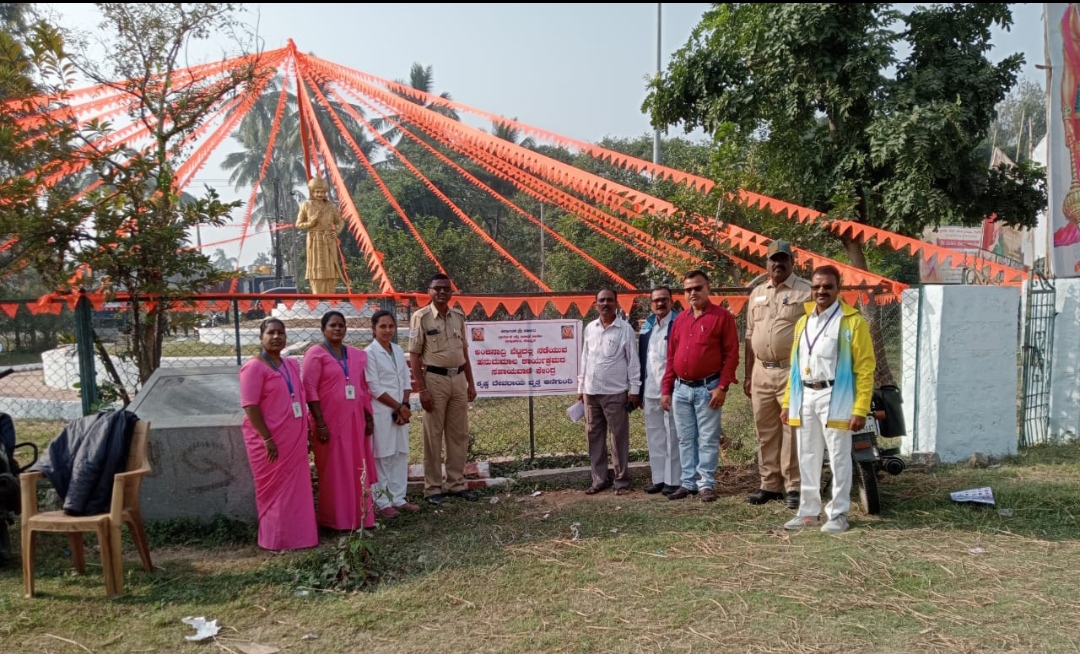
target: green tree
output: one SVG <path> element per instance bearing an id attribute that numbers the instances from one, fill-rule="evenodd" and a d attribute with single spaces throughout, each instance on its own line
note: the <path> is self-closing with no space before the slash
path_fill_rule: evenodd
<path id="1" fill-rule="evenodd" d="M 738 159 L 755 171 L 764 191 L 830 214 L 910 235 L 919 235 L 924 226 L 945 223 L 974 224 L 993 213 L 1010 225 L 1032 225 L 1046 202 L 1044 176 L 1031 166 L 990 169 L 976 150 L 988 135 L 997 107 L 1015 83 L 1023 58 L 1014 54 L 995 64 L 988 59 L 992 27 L 1010 28 L 1013 16 L 1003 3 L 937 5 L 901 11 L 890 4 L 771 4 L 719 4 L 705 14 L 688 41 L 674 56 L 666 72 L 652 81 L 643 106 L 658 129 L 680 124 L 686 129 L 703 128 L 712 134 L 718 147 L 734 145 L 744 151 Z M 868 266 L 860 242 L 845 238 L 844 248 L 853 266 Z M 897 55 L 901 45 L 908 49 L 906 57 Z"/>
<path id="2" fill-rule="evenodd" d="M 996 107 L 997 116 L 993 124 L 985 153 L 989 162 L 989 146 L 996 146 L 1015 161 L 1030 160 L 1030 152 L 1042 139 L 1047 133 L 1046 96 L 1042 85 L 1032 79 L 1022 79 Z"/>
<path id="3" fill-rule="evenodd" d="M 166 312 L 174 301 L 229 276 L 215 269 L 208 257 L 188 246 L 189 233 L 199 225 L 220 225 L 239 203 L 222 203 L 212 188 L 184 203 L 176 179 L 176 165 L 187 152 L 183 144 L 222 100 L 269 74 L 256 64 L 235 67 L 218 76 L 193 82 L 178 79 L 177 72 L 186 66 L 186 50 L 195 41 L 237 34 L 242 27 L 236 17 L 238 7 L 231 4 L 181 4 L 165 5 L 104 3 L 98 5 L 103 17 L 100 27 L 110 56 L 105 64 L 97 64 L 84 54 L 74 60 L 83 74 L 129 100 L 129 120 L 141 122 L 149 131 L 151 144 L 147 150 L 101 146 L 112 127 L 96 121 L 78 131 L 79 142 L 97 146 L 84 155 L 90 169 L 104 184 L 75 203 L 69 194 L 43 211 L 5 212 L 0 218 L 1 234 L 17 234 L 23 260 L 34 266 L 52 288 L 62 288 L 76 271 L 89 269 L 107 293 L 127 292 L 131 297 L 132 354 L 144 383 L 160 363 Z M 84 35 L 70 34 L 68 40 L 81 44 L 80 52 L 87 52 Z M 70 84 L 70 76 L 62 76 L 55 90 L 62 94 Z M 65 72 L 66 61 L 57 68 Z"/>
<path id="4" fill-rule="evenodd" d="M 235 269 L 238 259 L 234 257 L 229 257 L 223 248 L 217 248 L 211 260 L 211 265 L 218 270 L 227 272 L 231 272 Z"/>

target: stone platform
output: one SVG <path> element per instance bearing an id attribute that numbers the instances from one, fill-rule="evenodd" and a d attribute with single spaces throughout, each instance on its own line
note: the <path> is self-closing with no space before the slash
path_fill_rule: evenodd
<path id="1" fill-rule="evenodd" d="M 241 430 L 244 412 L 240 409 L 238 367 L 233 365 L 201 368 L 174 369 L 160 368 L 151 376 L 129 408 L 142 419 L 151 421 L 149 455 L 152 472 L 142 483 L 141 506 L 144 518 L 149 521 L 176 518 L 192 518 L 208 522 L 217 515 L 252 521 L 257 519 L 254 497 L 254 485 Z"/>

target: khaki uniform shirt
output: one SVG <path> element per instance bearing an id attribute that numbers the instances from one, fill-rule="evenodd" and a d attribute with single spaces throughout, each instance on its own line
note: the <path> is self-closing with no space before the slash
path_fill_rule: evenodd
<path id="1" fill-rule="evenodd" d="M 449 308 L 445 317 L 439 317 L 433 302 L 415 312 L 411 318 L 408 351 L 420 355 L 424 365 L 451 368 L 459 367 L 465 364 L 463 347 L 465 342 L 465 315 L 460 309 L 453 307 Z"/>
<path id="2" fill-rule="evenodd" d="M 750 295 L 746 329 L 746 337 L 750 342 L 756 358 L 761 361 L 782 362 L 786 365 L 790 358 L 793 342 L 795 324 L 805 312 L 804 303 L 811 300 L 810 283 L 792 274 L 781 285 L 775 286 L 771 280 L 757 286 Z"/>

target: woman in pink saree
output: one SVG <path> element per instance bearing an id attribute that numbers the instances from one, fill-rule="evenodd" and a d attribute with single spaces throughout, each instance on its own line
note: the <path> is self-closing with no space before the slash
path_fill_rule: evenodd
<path id="1" fill-rule="evenodd" d="M 336 530 L 351 530 L 374 527 L 375 521 L 370 486 L 377 480 L 370 439 L 373 430 L 371 401 L 365 374 L 367 356 L 364 351 L 344 344 L 346 321 L 341 312 L 329 311 L 321 320 L 324 342 L 307 350 L 303 360 L 303 381 L 314 426 L 315 439 L 313 444 L 318 478 L 317 524 Z"/>
<path id="2" fill-rule="evenodd" d="M 301 382 L 300 367 L 294 360 L 280 356 L 286 342 L 285 325 L 279 320 L 271 317 L 260 325 L 261 354 L 245 362 L 239 373 L 241 404 L 245 412 L 242 428 L 246 448 L 254 479 L 259 528 L 258 545 L 267 550 L 292 550 L 318 546 L 318 539 L 308 453 L 308 429 L 305 390 Z"/>

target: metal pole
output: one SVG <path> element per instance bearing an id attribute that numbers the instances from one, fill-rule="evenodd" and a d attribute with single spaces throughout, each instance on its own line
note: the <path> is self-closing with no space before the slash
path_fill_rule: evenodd
<path id="1" fill-rule="evenodd" d="M 234 318 L 234 326 L 236 350 L 237 366 L 242 365 L 242 357 L 241 346 L 240 329 L 239 310 L 238 301 L 234 298 L 232 301 L 232 307 Z"/>
<path id="2" fill-rule="evenodd" d="M 84 292 L 80 290 L 80 296 L 77 302 L 75 313 L 75 323 L 80 382 L 80 395 L 83 415 L 91 415 L 98 401 L 97 392 L 92 321 L 92 306 Z"/>
<path id="3" fill-rule="evenodd" d="M 656 54 L 656 74 L 659 79 L 661 72 L 661 31 L 662 9 L 662 3 L 657 3 L 657 13 Z M 653 163 L 659 165 L 661 156 L 660 150 L 661 144 L 660 130 L 657 127 L 654 132 L 653 155 Z"/>
<path id="4" fill-rule="evenodd" d="M 540 206 L 540 223 L 541 227 L 540 234 L 540 247 L 541 271 L 540 280 L 544 280 L 545 265 L 544 234 L 544 205 L 541 201 Z"/>
<path id="5" fill-rule="evenodd" d="M 530 451 L 530 463 L 534 461 L 535 457 L 535 445 L 534 422 L 534 400 L 532 395 L 529 395 L 529 429 Z"/>
<path id="6" fill-rule="evenodd" d="M 912 453 L 917 453 L 919 446 L 919 408 L 921 372 L 920 362 L 922 330 L 922 312 L 924 293 L 924 288 L 921 284 L 918 288 L 916 316 L 915 370 L 913 408 L 913 423 L 911 427 L 912 437 Z"/>

